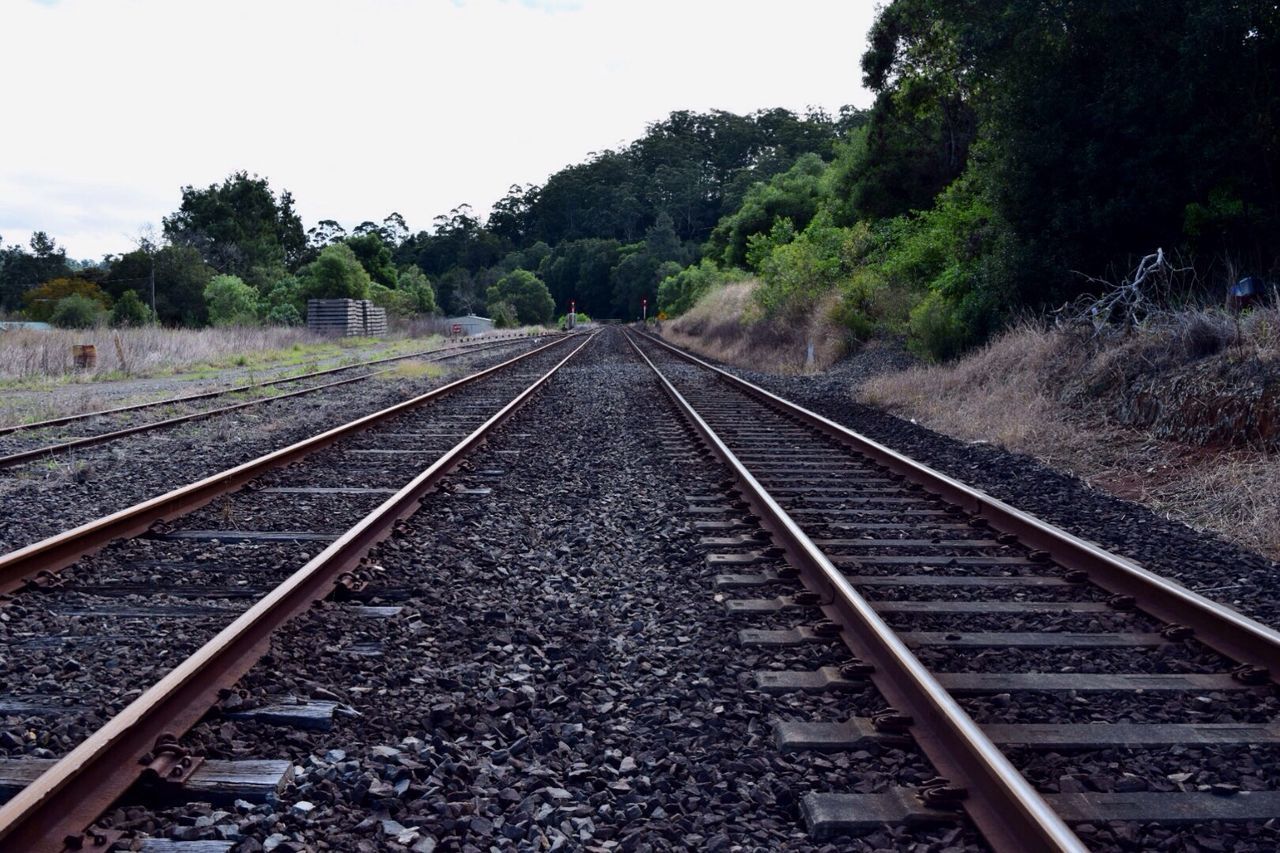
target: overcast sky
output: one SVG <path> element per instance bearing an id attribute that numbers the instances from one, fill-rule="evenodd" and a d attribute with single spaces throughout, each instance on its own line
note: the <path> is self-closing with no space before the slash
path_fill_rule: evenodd
<path id="1" fill-rule="evenodd" d="M 0 235 L 6 244 L 26 241 L 33 229 L 46 230 L 77 259 L 130 250 L 142 226 L 154 225 L 179 205 L 181 185 L 205 186 L 241 169 L 267 177 L 275 190 L 290 189 L 306 226 L 329 217 L 348 227 L 399 210 L 414 230 L 429 228 L 433 217 L 467 201 L 483 216 L 511 183 L 541 183 L 552 172 L 599 150 L 624 144 L 642 134 L 646 124 L 678 109 L 748 112 L 762 108 L 820 106 L 834 113 L 842 104 L 870 105 L 857 68 L 876 4 L 868 0 L 210 0 L 0 0 L 0 76 L 7 120 L 0 134 Z"/>

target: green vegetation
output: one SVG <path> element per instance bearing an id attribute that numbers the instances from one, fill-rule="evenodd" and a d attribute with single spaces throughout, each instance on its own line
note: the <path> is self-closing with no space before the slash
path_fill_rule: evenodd
<path id="1" fill-rule="evenodd" d="M 507 309 L 513 311 L 519 323 L 527 325 L 543 324 L 551 319 L 556 306 L 549 291 L 543 282 L 527 270 L 516 269 L 499 279 L 486 293 L 489 310 L 494 316 L 496 326 L 499 310 L 502 314 L 503 325 L 510 325 Z"/>
<path id="2" fill-rule="evenodd" d="M 256 321 L 257 291 L 235 275 L 220 275 L 214 277 L 204 291 L 204 296 L 210 321 L 214 326 L 235 325 L 253 325 Z"/>
<path id="3" fill-rule="evenodd" d="M 594 316 L 635 319 L 645 299 L 653 313 L 680 314 L 718 288 L 753 278 L 751 317 L 770 324 L 833 323 L 853 337 L 900 336 L 925 356 L 945 360 L 986 340 L 1018 314 L 1040 312 L 1100 289 L 1158 247 L 1178 259 L 1201 298 L 1220 302 L 1223 286 L 1246 274 L 1275 279 L 1280 268 L 1280 8 L 1261 0 L 1214 4 L 1184 0 L 1133 0 L 1118 4 L 1048 4 L 1026 0 L 888 0 L 878 10 L 861 68 L 876 101 L 869 110 L 734 113 L 674 111 L 628 145 L 600 152 L 551 175 L 542 186 L 513 185 L 484 218 L 463 203 L 414 233 L 396 212 L 348 231 L 329 219 L 304 232 L 289 192 L 275 193 L 264 178 L 241 172 L 206 188 L 183 187 L 179 209 L 164 220 L 164 240 L 77 270 L 46 233 L 34 234 L 28 247 L 0 246 L 0 310 L 39 310 L 24 294 L 53 280 L 80 278 L 114 301 L 133 291 L 147 303 L 154 278 L 158 319 L 163 324 L 201 326 L 215 320 L 203 295 L 216 274 L 235 276 L 254 291 L 255 318 L 273 324 L 300 323 L 307 297 L 369 297 L 396 315 L 488 311 L 500 322 L 545 322 L 576 304 Z"/>
<path id="4" fill-rule="evenodd" d="M 83 329 L 95 326 L 102 317 L 103 311 L 101 304 L 93 299 L 77 293 L 59 299 L 48 320 L 57 328 Z"/>
<path id="5" fill-rule="evenodd" d="M 95 313 L 111 306 L 111 298 L 95 284 L 82 278 L 70 277 L 59 277 L 46 282 L 25 292 L 22 297 L 26 307 L 25 314 L 33 320 L 48 321 L 54 316 L 64 300 L 75 295 L 93 303 Z"/>
<path id="6" fill-rule="evenodd" d="M 302 294 L 309 299 L 367 299 L 372 280 L 351 248 L 344 243 L 334 243 L 325 247 L 315 260 L 303 267 L 299 272 Z"/>
<path id="7" fill-rule="evenodd" d="M 1217 303 L 1240 273 L 1274 277 L 1280 270 L 1280 201 L 1276 179 L 1280 142 L 1280 13 L 1273 3 L 1247 2 L 1208 9 L 1189 0 L 1136 0 L 1123 6 L 1047 8 L 1027 0 L 1002 0 L 977 7 L 954 0 L 893 0 L 879 11 L 863 63 L 866 82 L 878 95 L 866 122 L 835 147 L 829 162 L 801 156 L 790 170 L 752 187 L 714 230 L 702 263 L 664 281 L 659 305 L 667 313 L 685 312 L 712 277 L 756 272 L 762 284 L 753 293 L 764 319 L 784 319 L 802 314 L 836 294 L 832 317 L 861 339 L 874 334 L 904 335 L 917 353 L 947 360 L 986 340 L 1019 312 L 1044 310 L 1096 290 L 1103 280 L 1116 280 L 1156 246 L 1178 255 L 1198 298 Z"/>
<path id="8" fill-rule="evenodd" d="M 154 322 L 154 316 L 149 307 L 143 304 L 137 294 L 130 289 L 120 297 L 110 311 L 109 318 L 110 325 L 117 328 L 142 326 Z"/>

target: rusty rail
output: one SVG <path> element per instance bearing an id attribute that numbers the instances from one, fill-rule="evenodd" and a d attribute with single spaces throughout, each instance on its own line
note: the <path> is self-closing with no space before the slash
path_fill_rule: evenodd
<path id="1" fill-rule="evenodd" d="M 560 338 L 494 366 L 471 374 L 441 387 L 267 454 L 106 516 L 0 556 L 0 594 L 14 591 L 41 572 L 55 572 L 115 540 L 143 534 L 155 521 L 184 515 L 241 486 L 271 468 L 284 465 L 325 447 L 340 439 L 439 398 L 551 347 L 563 344 L 569 338 Z"/>
<path id="2" fill-rule="evenodd" d="M 84 448 L 106 443 L 132 435 L 166 428 L 189 422 L 211 418 L 241 409 L 354 383 L 390 372 L 395 368 L 385 368 L 356 376 L 271 396 L 188 414 L 27 450 L 0 457 L 0 469 L 11 467 Z M 436 350 L 421 353 L 394 357 L 282 379 L 203 394 L 78 415 L 8 430 L 26 429 L 73 421 L 90 417 L 238 392 L 249 389 L 281 384 L 369 365 L 403 360 L 441 352 Z M 429 360 L 436 362 L 511 344 L 504 341 L 441 355 Z"/>
<path id="3" fill-rule="evenodd" d="M 823 607 L 824 612 L 847 627 L 841 636 L 857 657 L 875 666 L 870 678 L 886 699 L 916 721 L 911 731 L 918 745 L 938 770 L 975 795 L 963 801 L 964 808 L 989 843 L 999 851 L 1086 851 L 1085 846 L 940 684 L 848 580 L 775 500 L 641 349 L 629 334 L 632 347 L 652 370 L 669 398 L 717 457 L 730 469 L 746 501 L 810 587 L 830 597 L 831 603 Z"/>
<path id="4" fill-rule="evenodd" d="M 0 427 L 0 436 L 22 431 L 30 431 L 63 425 L 85 419 L 204 399 L 323 376 L 354 369 L 441 353 L 448 353 L 449 358 L 511 344 L 517 340 L 507 339 L 501 341 L 487 342 L 472 347 L 462 346 L 446 347 L 361 362 L 319 370 L 297 375 L 181 396 L 64 416 L 26 424 L 14 424 Z"/>
<path id="5" fill-rule="evenodd" d="M 0 848 L 11 850 L 61 850 L 69 838 L 75 839 L 141 775 L 140 757 L 148 753 L 162 734 L 180 735 L 194 725 L 215 702 L 220 689 L 234 685 L 268 649 L 270 634 L 331 592 L 336 576 L 355 567 L 374 545 L 389 536 L 395 522 L 416 513 L 421 498 L 524 403 L 593 339 L 589 337 L 463 440 L 189 657 L 0 809 Z"/>
<path id="6" fill-rule="evenodd" d="M 1273 681 L 1280 677 L 1280 632 L 1152 572 L 1133 561 L 1113 553 L 918 462 L 871 439 L 793 403 L 648 334 L 645 339 L 687 361 L 714 372 L 720 379 L 779 411 L 793 417 L 893 471 L 967 513 L 985 519 L 995 530 L 1015 535 L 1027 548 L 1046 551 L 1053 561 L 1067 569 L 1084 571 L 1092 582 L 1111 592 L 1133 596 L 1137 607 L 1163 621 L 1192 628 L 1198 641 L 1243 664 L 1264 667 Z"/>

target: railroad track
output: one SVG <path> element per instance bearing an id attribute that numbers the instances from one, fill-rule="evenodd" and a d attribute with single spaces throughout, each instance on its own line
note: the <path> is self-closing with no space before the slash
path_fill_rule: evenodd
<path id="1" fill-rule="evenodd" d="M 779 721 L 774 734 L 784 750 L 848 751 L 909 735 L 940 774 L 925 784 L 870 793 L 813 791 L 801 806 L 811 831 L 820 837 L 887 824 L 916 825 L 969 818 L 994 850 L 1088 850 L 1084 837 L 1118 824 L 1220 828 L 1222 820 L 1239 824 L 1235 835 L 1267 837 L 1280 811 L 1280 796 L 1260 773 L 1249 784 L 1205 783 L 1233 762 L 1267 764 L 1280 750 L 1280 710 L 1273 679 L 1280 670 L 1280 633 L 1205 598 L 648 336 L 631 336 L 631 344 L 658 377 L 693 432 L 732 473 L 718 492 L 689 498 L 697 519 L 730 611 L 767 626 L 742 629 L 744 646 L 810 651 L 825 666 L 758 672 L 757 688 L 778 693 L 844 691 L 857 714 L 836 719 Z M 1091 782 L 1129 761 L 1137 771 L 1104 791 Z"/>
<path id="2" fill-rule="evenodd" d="M 411 400 L 0 558 L 0 584 L 21 591 L 8 600 L 1 629 L 6 640 L 0 713 L 48 720 L 30 739 L 44 745 L 30 757 L 0 761 L 0 790 L 17 791 L 0 809 L 0 850 L 108 849 L 120 833 L 92 823 L 134 784 L 144 784 L 152 795 L 187 785 L 212 795 L 272 796 L 291 770 L 288 762 L 257 762 L 249 769 L 232 762 L 206 762 L 180 747 L 176 738 L 199 721 L 267 650 L 271 633 L 322 598 L 351 602 L 359 617 L 384 618 L 386 608 L 362 608 L 358 601 L 378 568 L 361 562 L 370 548 L 390 535 L 451 469 L 474 464 L 477 478 L 493 474 L 467 458 L 592 339 L 570 335 Z M 243 711 L 298 725 L 336 712 L 337 703 L 287 702 Z M 115 653 L 89 656 L 76 651 L 106 644 Z M 481 489 L 457 494 L 459 500 L 484 496 Z M 124 693 L 121 685 L 146 684 Z"/>
<path id="3" fill-rule="evenodd" d="M 63 455 L 130 436 L 169 428 L 194 421 L 207 419 L 261 405 L 356 383 L 389 373 L 397 368 L 378 366 L 413 359 L 434 363 L 488 351 L 527 344 L 527 337 L 493 342 L 485 341 L 441 349 L 427 350 L 308 372 L 303 374 L 159 400 L 60 417 L 38 422 L 0 427 L 0 469 L 10 468 Z M 193 404 L 212 399 L 305 382 L 360 369 L 368 369 L 359 375 L 315 383 L 302 388 L 210 408 L 195 408 Z M 139 420 L 140 415 L 168 409 L 169 414 L 157 420 Z"/>

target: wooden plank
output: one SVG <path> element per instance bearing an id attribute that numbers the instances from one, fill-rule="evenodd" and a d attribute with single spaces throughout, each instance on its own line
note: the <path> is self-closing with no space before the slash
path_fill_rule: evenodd
<path id="1" fill-rule="evenodd" d="M 179 841 L 167 839 L 149 838 L 142 840 L 141 853 L 228 853 L 233 849 L 237 842 L 233 841 L 202 840 L 196 841 Z"/>
<path id="2" fill-rule="evenodd" d="M 241 761 L 207 760 L 196 769 L 192 776 L 181 788 L 182 796 L 217 803 L 229 803 L 241 798 L 251 802 L 262 802 L 280 793 L 292 777 L 293 764 L 286 760 L 253 760 Z M 55 759 L 20 758 L 16 759 L 0 759 L 0 798 L 8 799 L 27 786 L 55 763 Z"/>
<path id="3" fill-rule="evenodd" d="M 301 704 L 285 702 L 268 704 L 242 711 L 228 712 L 223 715 L 225 719 L 273 724 L 313 731 L 329 731 L 332 727 L 334 713 L 339 702 L 311 700 Z"/>

